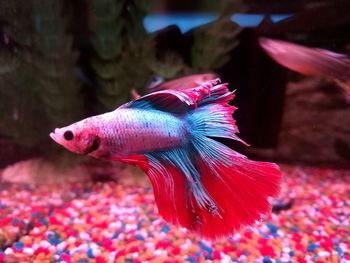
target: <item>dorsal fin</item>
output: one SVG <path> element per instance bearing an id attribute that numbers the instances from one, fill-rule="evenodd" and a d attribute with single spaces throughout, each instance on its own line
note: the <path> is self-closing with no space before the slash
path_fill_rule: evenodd
<path id="1" fill-rule="evenodd" d="M 159 91 L 148 94 L 136 100 L 126 103 L 118 108 L 130 108 L 151 109 L 155 109 L 168 112 L 178 113 L 180 114 L 184 112 L 189 111 L 193 107 L 194 103 L 189 96 L 185 93 L 181 91 L 175 90 L 167 90 L 163 91 Z"/>
<path id="2" fill-rule="evenodd" d="M 229 91 L 226 84 L 220 84 L 220 80 L 216 79 L 207 82 L 195 88 L 183 90 L 166 90 L 154 92 L 146 95 L 138 99 L 125 104 L 118 108 L 132 108 L 149 109 L 153 109 L 180 114 L 182 114 L 198 107 L 209 103 L 219 103 L 222 101 L 226 101 L 230 100 L 234 96 Z"/>

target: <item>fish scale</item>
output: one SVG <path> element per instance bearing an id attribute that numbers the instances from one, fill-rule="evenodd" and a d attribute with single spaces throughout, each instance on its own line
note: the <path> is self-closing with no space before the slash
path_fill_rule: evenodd
<path id="1" fill-rule="evenodd" d="M 111 115 L 106 115 L 97 116 L 102 119 L 97 119 L 96 122 L 100 123 L 109 123 L 108 126 L 101 125 L 102 139 L 108 141 L 108 144 L 118 148 L 118 152 L 122 154 L 129 154 L 152 151 L 159 151 L 179 146 L 187 142 L 186 138 L 188 133 L 187 123 L 174 115 L 160 111 L 154 110 L 143 111 L 136 109 L 120 109 L 111 113 Z"/>

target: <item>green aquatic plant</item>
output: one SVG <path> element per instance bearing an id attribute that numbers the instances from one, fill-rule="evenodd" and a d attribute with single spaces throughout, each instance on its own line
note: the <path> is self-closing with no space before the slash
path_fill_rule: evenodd
<path id="1" fill-rule="evenodd" d="M 193 34 L 194 36 L 194 42 L 193 46 L 191 50 L 191 66 L 196 69 L 200 71 L 214 70 L 219 68 L 225 65 L 230 59 L 230 53 L 239 43 L 236 37 L 241 32 L 241 28 L 237 25 L 231 22 L 231 20 L 227 17 L 222 17 L 217 20 L 213 22 L 194 30 Z"/>
<path id="2" fill-rule="evenodd" d="M 30 51 L 33 45 L 33 37 L 34 25 L 28 21 L 32 14 L 32 2 L 28 1 L 24 2 L 17 0 L 13 1 L 0 1 L 0 14 L 2 37 L 2 42 L 0 48 L 0 80 L 2 84 L 0 90 L 0 135 L 5 136 L 17 143 L 27 146 L 36 146 L 42 138 L 43 133 L 42 124 L 46 122 L 45 115 L 42 114 L 41 99 L 35 84 L 35 72 L 32 67 L 33 55 Z"/>
<path id="3" fill-rule="evenodd" d="M 177 77 L 181 75 L 184 75 L 189 72 L 189 68 L 184 62 L 181 56 L 178 54 L 174 52 L 165 52 L 158 60 L 155 56 L 155 54 L 148 62 L 148 66 L 154 75 L 162 76 L 166 79 L 172 79 Z"/>
<path id="4" fill-rule="evenodd" d="M 17 143 L 26 146 L 36 146 L 43 138 L 48 136 L 44 125 L 47 120 L 45 115 L 42 110 L 42 103 L 40 95 L 37 90 L 31 87 L 32 83 L 36 81 L 33 77 L 33 73 L 29 64 L 24 61 L 21 61 L 19 66 L 14 70 L 5 74 L 0 74 L 0 80 L 3 84 L 0 90 L 0 114 L 1 118 L 0 125 L 0 132 L 2 136 L 5 136 Z"/>
<path id="5" fill-rule="evenodd" d="M 45 149 L 44 141 L 48 141 L 48 133 L 54 127 L 76 120 L 82 116 L 82 102 L 79 94 L 80 84 L 74 76 L 74 68 L 77 55 L 71 49 L 72 38 L 65 32 L 68 22 L 67 16 L 62 16 L 62 2 L 50 0 L 46 1 L 38 0 L 34 1 L 8 1 L 5 5 L 2 1 L 0 16 L 2 20 L 6 21 L 5 32 L 6 43 L 0 51 L 0 59 L 3 63 L 0 67 L 0 79 L 4 84 L 0 91 L 0 104 L 1 111 L 0 134 L 7 136 L 19 144 L 30 146 L 34 146 Z"/>
<path id="6" fill-rule="evenodd" d="M 77 120 L 82 117 L 82 100 L 80 94 L 80 84 L 74 73 L 76 65 L 77 53 L 72 51 L 72 37 L 66 33 L 69 22 L 69 15 L 62 16 L 62 2 L 55 0 L 35 0 L 34 5 L 35 29 L 34 38 L 34 48 L 35 59 L 32 63 L 37 73 L 39 92 L 41 96 L 47 116 L 50 121 L 50 128 L 56 127 Z"/>
<path id="7" fill-rule="evenodd" d="M 90 2 L 89 9 L 90 10 L 89 25 L 91 32 L 91 40 L 95 53 L 91 59 L 91 65 L 95 72 L 98 85 L 97 97 L 99 102 L 98 111 L 102 111 L 114 109 L 118 105 L 128 100 L 130 88 L 135 88 L 139 89 L 145 85 L 150 74 L 146 64 L 149 55 L 148 48 L 150 43 L 142 23 L 143 18 L 145 14 L 145 6 L 143 1 L 125 0 L 121 1 L 107 0 L 94 0 Z"/>
<path id="8" fill-rule="evenodd" d="M 201 10 L 213 12 L 213 9 L 219 15 L 218 19 L 208 24 L 194 29 L 193 32 L 193 44 L 191 48 L 191 67 L 194 72 L 199 72 L 214 71 L 225 65 L 231 58 L 230 53 L 239 43 L 238 35 L 241 33 L 242 29 L 240 26 L 232 22 L 230 18 L 232 14 L 245 11 L 245 7 L 241 0 L 229 0 L 211 1 L 205 0 L 200 3 Z"/>

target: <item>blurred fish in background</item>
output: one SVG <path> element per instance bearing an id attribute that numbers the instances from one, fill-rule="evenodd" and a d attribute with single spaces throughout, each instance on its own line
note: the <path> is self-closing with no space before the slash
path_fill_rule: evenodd
<path id="1" fill-rule="evenodd" d="M 260 45 L 268 55 L 278 63 L 289 69 L 305 75 L 320 76 L 332 79 L 334 81 L 341 87 L 348 101 L 350 102 L 350 61 L 348 57 L 342 54 L 335 53 L 327 50 L 307 47 L 285 41 L 269 39 L 270 38 L 260 38 L 259 41 Z"/>
<path id="2" fill-rule="evenodd" d="M 202 74 L 198 74 L 190 75 L 171 80 L 167 81 L 161 76 L 153 76 L 147 84 L 145 88 L 146 92 L 149 93 L 162 90 L 175 89 L 189 89 L 194 88 L 210 80 L 218 78 L 218 76 L 214 73 L 206 73 Z M 138 99 L 141 97 L 138 92 L 134 89 L 131 90 L 131 95 L 133 99 Z"/>

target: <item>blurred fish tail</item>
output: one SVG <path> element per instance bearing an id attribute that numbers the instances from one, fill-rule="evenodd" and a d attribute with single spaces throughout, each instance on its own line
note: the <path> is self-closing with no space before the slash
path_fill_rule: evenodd
<path id="1" fill-rule="evenodd" d="M 346 94 L 350 95 L 350 62 L 348 57 L 342 54 L 332 52 L 328 50 L 308 47 L 284 41 L 265 38 L 260 38 L 259 41 L 260 45 L 268 55 L 278 63 L 291 70 L 306 75 L 322 76 L 333 80 L 344 90 Z"/>

